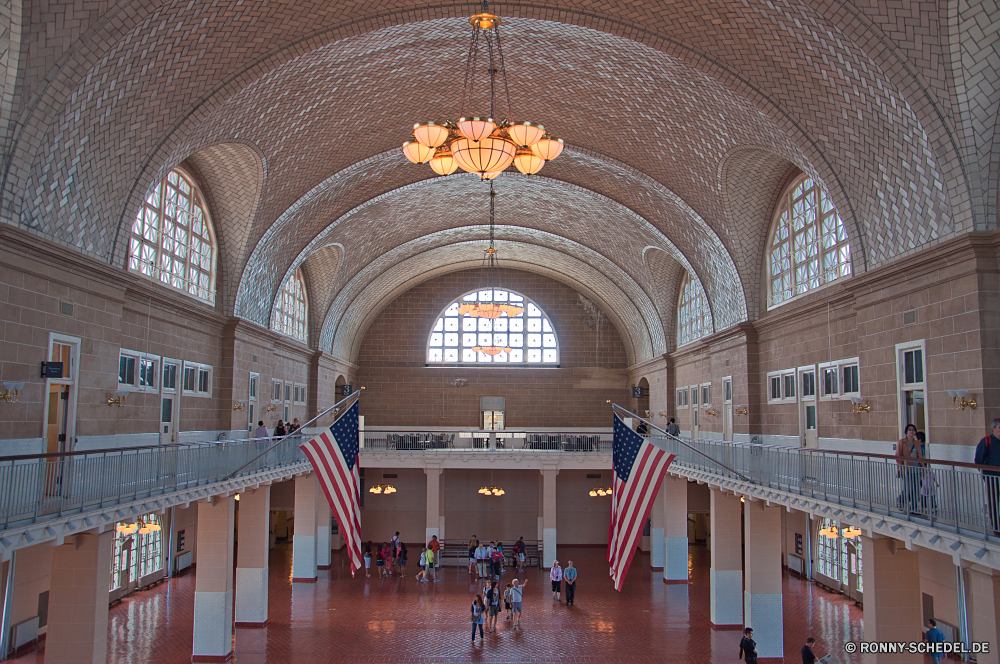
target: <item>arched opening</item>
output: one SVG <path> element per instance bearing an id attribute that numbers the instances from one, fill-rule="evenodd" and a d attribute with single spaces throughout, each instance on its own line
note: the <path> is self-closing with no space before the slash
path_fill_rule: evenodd
<path id="1" fill-rule="evenodd" d="M 636 409 L 634 412 L 641 417 L 645 419 L 650 419 L 652 414 L 650 412 L 650 387 L 647 379 L 644 377 L 639 380 L 634 391 L 635 405 Z"/>

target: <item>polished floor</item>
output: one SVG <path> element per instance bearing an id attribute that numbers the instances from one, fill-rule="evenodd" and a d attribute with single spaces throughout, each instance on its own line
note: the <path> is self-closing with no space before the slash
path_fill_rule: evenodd
<path id="1" fill-rule="evenodd" d="M 269 622 L 265 628 L 235 630 L 235 660 L 242 664 L 281 663 L 376 663 L 531 662 L 548 663 L 737 662 L 739 631 L 714 631 L 709 626 L 709 555 L 705 547 L 691 546 L 691 584 L 664 585 L 661 574 L 649 571 L 648 557 L 636 555 L 622 594 L 613 590 L 602 548 L 560 547 L 560 559 L 572 559 L 580 571 L 576 604 L 570 608 L 551 599 L 547 572 L 528 571 L 521 630 L 514 630 L 501 618 L 497 632 L 471 646 L 468 609 L 477 587 L 464 568 L 446 568 L 439 583 L 420 584 L 411 577 L 384 579 L 353 578 L 337 558 L 331 571 L 321 571 L 318 584 L 290 583 L 290 548 L 279 546 L 270 557 Z M 179 664 L 191 661 L 194 574 L 190 574 L 129 597 L 109 611 L 109 662 L 117 664 Z M 860 639 L 863 613 L 851 602 L 793 577 L 784 579 L 785 662 L 800 663 L 799 648 L 809 634 L 818 638 L 817 655 L 833 652 L 840 662 L 860 662 L 860 655 L 846 656 L 842 644 Z M 37 651 L 23 654 L 16 662 L 43 664 L 44 643 Z"/>

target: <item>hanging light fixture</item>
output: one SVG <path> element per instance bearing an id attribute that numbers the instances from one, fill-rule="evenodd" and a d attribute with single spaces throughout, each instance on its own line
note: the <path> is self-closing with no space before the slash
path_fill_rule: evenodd
<path id="1" fill-rule="evenodd" d="M 851 540 L 856 538 L 860 536 L 862 532 L 859 528 L 852 526 L 843 529 L 842 534 L 845 539 Z"/>
<path id="2" fill-rule="evenodd" d="M 413 163 L 429 163 L 436 174 L 447 175 L 459 168 L 471 173 L 477 173 L 483 179 L 493 179 L 512 164 L 521 172 L 527 174 L 537 173 L 546 162 L 558 157 L 563 148 L 563 141 L 549 135 L 541 124 L 514 120 L 500 35 L 501 18 L 489 12 L 489 0 L 484 0 L 482 12 L 469 18 L 473 31 L 466 65 L 460 118 L 454 122 L 425 122 L 413 124 L 413 140 L 403 144 L 404 155 Z M 474 106 L 477 67 L 481 65 L 487 68 L 489 87 L 489 116 L 474 115 L 486 109 Z M 506 99 L 507 118 L 497 120 L 497 86 L 502 86 L 503 95 Z M 486 57 L 481 60 L 479 51 L 482 41 L 486 46 Z M 440 149 L 445 147 L 448 157 L 444 156 Z"/>
<path id="3" fill-rule="evenodd" d="M 592 497 L 602 497 L 612 495 L 613 491 L 611 487 L 603 488 L 604 487 L 599 487 L 590 490 L 589 495 Z"/>
<path id="4" fill-rule="evenodd" d="M 830 526 L 824 528 L 819 531 L 819 535 L 823 536 L 829 539 L 835 539 L 839 536 L 837 528 L 834 526 Z"/>
<path id="5" fill-rule="evenodd" d="M 491 470 L 490 484 L 486 486 L 481 487 L 478 491 L 479 494 L 490 496 L 501 496 L 505 494 L 505 491 L 500 487 L 493 484 L 493 471 Z"/>
<path id="6" fill-rule="evenodd" d="M 375 494 L 385 494 L 385 495 L 397 492 L 396 488 L 394 486 L 386 484 L 380 484 L 372 486 L 369 490 L 369 492 Z"/>

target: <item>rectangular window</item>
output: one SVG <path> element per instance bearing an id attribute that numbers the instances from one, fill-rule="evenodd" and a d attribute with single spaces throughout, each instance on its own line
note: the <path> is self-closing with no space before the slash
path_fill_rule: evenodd
<path id="1" fill-rule="evenodd" d="M 284 402 L 291 402 L 291 395 L 292 383 L 286 383 L 284 387 Z"/>
<path id="2" fill-rule="evenodd" d="M 121 349 L 119 359 L 119 385 L 126 386 L 138 391 L 158 391 L 159 387 L 156 377 L 156 368 L 160 360 L 159 356 L 151 355 L 136 351 Z"/>
<path id="3" fill-rule="evenodd" d="M 827 367 L 822 370 L 823 392 L 823 396 L 834 396 L 839 394 L 838 382 L 838 371 L 837 367 Z"/>
<path id="4" fill-rule="evenodd" d="M 859 368 L 858 364 L 851 364 L 842 366 L 842 375 L 843 379 L 841 387 L 843 395 L 859 394 Z"/>
<path id="5" fill-rule="evenodd" d="M 183 390 L 187 392 L 194 392 L 196 387 L 196 368 L 185 366 L 183 373 Z"/>
<path id="6" fill-rule="evenodd" d="M 800 395 L 804 398 L 815 398 L 815 372 L 809 371 L 801 374 L 802 391 Z"/>
<path id="7" fill-rule="evenodd" d="M 257 395 L 259 379 L 259 374 L 255 373 L 250 373 L 249 392 L 249 399 L 256 399 L 258 395 Z"/>
<path id="8" fill-rule="evenodd" d="M 706 405 L 710 403 L 710 384 L 708 385 L 703 385 L 701 389 L 702 393 L 702 397 L 701 402 L 702 404 Z"/>
<path id="9" fill-rule="evenodd" d="M 282 382 L 277 380 L 273 381 L 272 400 L 275 402 L 280 402 L 282 393 Z"/>
<path id="10" fill-rule="evenodd" d="M 151 359 L 140 358 L 139 385 L 141 387 L 156 388 L 155 371 L 156 361 Z"/>
<path id="11" fill-rule="evenodd" d="M 686 394 L 686 390 L 678 390 L 676 396 L 677 401 L 676 404 L 678 408 L 683 407 L 684 403 L 684 395 Z"/>
<path id="12" fill-rule="evenodd" d="M 177 364 L 164 363 L 162 374 L 163 380 L 163 385 L 164 390 L 175 391 L 177 384 Z"/>
<path id="13" fill-rule="evenodd" d="M 698 386 L 691 388 L 691 405 L 697 406 L 699 402 L 699 391 Z"/>
<path id="14" fill-rule="evenodd" d="M 136 358 L 130 356 L 120 355 L 119 372 L 119 383 L 127 385 L 135 385 L 135 368 Z"/>
<path id="15" fill-rule="evenodd" d="M 209 371 L 205 369 L 199 369 L 198 376 L 198 393 L 209 393 L 210 389 L 209 382 Z"/>
<path id="16" fill-rule="evenodd" d="M 726 403 L 731 403 L 733 398 L 732 393 L 732 380 L 724 380 L 724 399 Z"/>
<path id="17" fill-rule="evenodd" d="M 787 374 L 783 376 L 784 391 L 783 395 L 785 399 L 793 399 L 796 395 L 796 382 L 794 374 Z"/>
<path id="18" fill-rule="evenodd" d="M 185 361 L 183 371 L 183 389 L 184 393 L 195 396 L 201 396 L 205 397 L 210 396 L 212 387 L 211 383 L 212 367 L 198 363 Z"/>
<path id="19" fill-rule="evenodd" d="M 770 389 L 769 394 L 769 401 L 777 401 L 781 399 L 781 379 L 780 375 L 769 376 Z"/>
<path id="20" fill-rule="evenodd" d="M 924 382 L 923 373 L 923 353 L 922 349 L 915 349 L 904 351 L 903 355 L 904 373 L 904 384 L 919 384 Z"/>

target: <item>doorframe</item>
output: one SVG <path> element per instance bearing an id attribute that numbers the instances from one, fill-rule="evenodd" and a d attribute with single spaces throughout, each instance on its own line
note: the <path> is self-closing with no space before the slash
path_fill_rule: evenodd
<path id="1" fill-rule="evenodd" d="M 734 426 L 733 418 L 733 377 L 730 375 L 722 378 L 723 424 L 723 440 L 732 442 Z M 728 388 L 728 399 L 727 396 L 727 386 Z"/>
<path id="2" fill-rule="evenodd" d="M 817 377 L 818 373 L 817 366 L 813 364 L 796 367 L 796 397 L 798 408 L 799 430 L 800 445 L 804 448 L 809 447 L 808 443 L 806 407 L 812 406 L 816 409 L 815 418 L 816 443 L 818 449 L 818 406 L 819 400 L 817 392 Z M 812 395 L 808 396 L 804 395 L 802 376 L 808 373 L 813 373 L 813 386 Z"/>
<path id="3" fill-rule="evenodd" d="M 82 338 L 51 332 L 48 336 L 48 342 L 45 352 L 45 358 L 51 358 L 53 344 L 57 342 L 71 346 L 69 378 L 45 378 L 44 397 L 42 424 L 42 437 L 43 449 L 48 439 L 50 389 L 52 385 L 61 385 L 70 387 L 69 403 L 66 418 L 66 443 L 64 451 L 74 451 L 76 443 L 76 428 L 79 375 L 79 358 Z"/>
<path id="4" fill-rule="evenodd" d="M 929 456 L 931 445 L 929 393 L 928 387 L 927 358 L 926 339 L 912 341 L 895 344 L 895 355 L 897 395 L 896 399 L 897 405 L 897 419 L 898 423 L 897 430 L 902 438 L 906 418 L 905 413 L 906 406 L 904 392 L 918 389 L 924 392 L 924 430 L 926 438 L 926 448 Z M 912 350 L 921 350 L 923 379 L 922 383 L 905 384 L 905 366 L 903 361 L 904 353 Z"/>
<path id="5" fill-rule="evenodd" d="M 158 419 L 158 435 L 163 436 L 161 431 L 162 425 L 162 401 L 166 396 L 173 400 L 171 423 L 171 444 L 177 442 L 179 425 L 183 375 L 183 360 L 166 357 L 161 357 L 159 361 L 159 388 L 158 392 L 160 399 Z M 177 367 L 175 388 L 165 388 L 163 379 L 167 363 Z"/>

